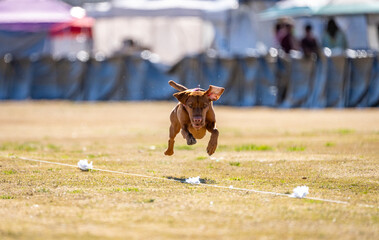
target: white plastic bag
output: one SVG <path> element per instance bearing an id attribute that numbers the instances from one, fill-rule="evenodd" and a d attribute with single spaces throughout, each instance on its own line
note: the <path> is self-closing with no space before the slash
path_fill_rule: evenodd
<path id="1" fill-rule="evenodd" d="M 80 160 L 77 165 L 79 165 L 77 166 L 81 169 L 79 170 L 86 171 L 87 171 L 93 168 L 93 165 L 92 167 L 93 162 L 91 161 L 89 164 L 87 159 L 82 159 L 84 160 Z"/>
<path id="2" fill-rule="evenodd" d="M 296 198 L 302 198 L 307 197 L 305 196 L 309 193 L 309 189 L 308 187 L 304 185 L 305 186 L 299 186 L 293 189 L 293 193 L 289 196 L 291 197 Z"/>
<path id="3" fill-rule="evenodd" d="M 197 177 L 191 177 L 185 180 L 186 183 L 193 184 L 200 184 L 200 177 L 199 176 Z"/>

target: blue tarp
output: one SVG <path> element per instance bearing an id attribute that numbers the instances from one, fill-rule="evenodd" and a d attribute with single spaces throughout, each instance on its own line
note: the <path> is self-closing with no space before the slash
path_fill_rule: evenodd
<path id="1" fill-rule="evenodd" d="M 24 32 L 10 31 L 0 30 L 0 57 L 10 52 L 14 56 L 19 58 L 23 57 L 27 57 L 36 54 L 41 55 L 49 53 L 50 49 L 50 44 L 51 44 L 49 39 L 48 32 Z"/>
<path id="2" fill-rule="evenodd" d="M 286 108 L 319 108 L 332 107 L 336 108 L 351 107 L 379 107 L 379 61 L 378 56 L 370 56 L 362 58 L 348 58 L 343 56 L 323 57 L 317 60 L 311 59 L 298 59 L 286 57 L 272 57 L 268 56 L 224 58 L 218 57 L 209 57 L 203 53 L 198 55 L 184 58 L 168 71 L 149 61 L 136 56 L 120 56 L 98 61 L 92 58 L 86 62 L 66 59 L 55 60 L 50 57 L 42 57 L 32 60 L 25 58 L 1 58 L 0 63 L 0 99 L 7 100 L 42 99 L 62 99 L 78 101 L 159 100 L 174 100 L 172 94 L 176 91 L 170 87 L 167 82 L 172 79 L 190 88 L 200 87 L 206 89 L 210 84 L 225 87 L 225 92 L 217 103 L 226 105 L 241 106 L 262 106 Z"/>

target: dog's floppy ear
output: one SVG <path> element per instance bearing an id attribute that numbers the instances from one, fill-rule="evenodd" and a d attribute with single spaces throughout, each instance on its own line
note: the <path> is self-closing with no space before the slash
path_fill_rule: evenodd
<path id="1" fill-rule="evenodd" d="M 183 91 L 179 92 L 172 95 L 177 98 L 179 102 L 183 103 L 184 104 L 185 104 L 189 96 L 188 97 L 188 92 L 186 91 Z"/>
<path id="2" fill-rule="evenodd" d="M 211 85 L 210 85 L 208 90 L 204 93 L 208 98 L 209 100 L 213 101 L 217 101 L 220 97 L 224 91 L 225 90 L 224 88 Z"/>

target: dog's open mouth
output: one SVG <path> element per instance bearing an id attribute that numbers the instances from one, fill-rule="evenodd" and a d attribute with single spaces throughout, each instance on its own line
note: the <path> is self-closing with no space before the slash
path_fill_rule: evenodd
<path id="1" fill-rule="evenodd" d="M 203 127 L 203 125 L 201 124 L 192 124 L 192 125 L 195 129 L 199 129 Z"/>

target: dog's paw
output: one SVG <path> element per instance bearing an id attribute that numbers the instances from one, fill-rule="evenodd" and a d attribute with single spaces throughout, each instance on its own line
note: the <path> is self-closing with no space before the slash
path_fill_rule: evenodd
<path id="1" fill-rule="evenodd" d="M 209 143 L 207 149 L 208 156 L 209 155 L 211 155 L 216 151 L 217 147 L 217 143 L 215 144 Z"/>
<path id="2" fill-rule="evenodd" d="M 197 143 L 196 139 L 192 136 L 191 136 L 187 138 L 187 145 L 193 145 Z"/>
<path id="3" fill-rule="evenodd" d="M 164 153 L 165 155 L 170 156 L 174 154 L 174 151 L 172 150 L 167 149 Z"/>

